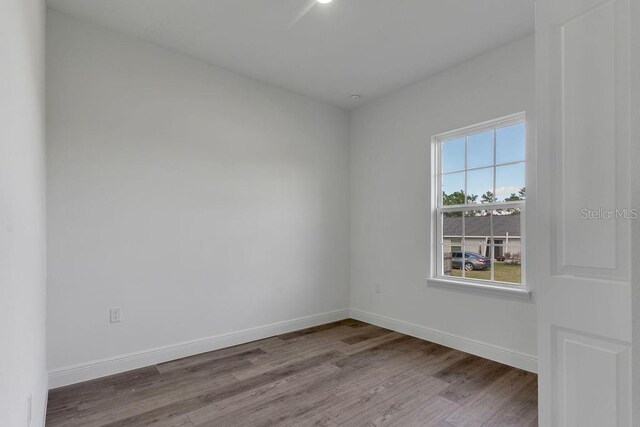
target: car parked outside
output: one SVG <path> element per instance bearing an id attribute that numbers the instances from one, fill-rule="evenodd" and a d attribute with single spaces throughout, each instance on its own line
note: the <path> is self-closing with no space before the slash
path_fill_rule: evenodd
<path id="1" fill-rule="evenodd" d="M 462 252 L 452 252 L 452 268 L 462 269 L 464 267 L 465 271 L 480 270 L 485 270 L 491 267 L 491 259 L 480 254 L 476 252 L 465 252 L 465 259 L 463 264 L 463 257 Z"/>

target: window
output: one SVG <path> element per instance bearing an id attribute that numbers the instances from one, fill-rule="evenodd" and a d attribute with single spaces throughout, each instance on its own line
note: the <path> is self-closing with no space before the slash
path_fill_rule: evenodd
<path id="1" fill-rule="evenodd" d="M 466 284 L 527 291 L 524 285 L 525 249 L 524 223 L 526 196 L 525 173 L 525 148 L 526 142 L 525 115 L 522 113 L 433 137 L 434 172 L 434 247 L 434 279 L 440 282 L 454 282 L 457 286 Z"/>

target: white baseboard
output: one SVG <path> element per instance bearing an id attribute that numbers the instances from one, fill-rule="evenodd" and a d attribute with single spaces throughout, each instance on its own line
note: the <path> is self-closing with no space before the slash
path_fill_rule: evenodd
<path id="1" fill-rule="evenodd" d="M 55 388 L 115 374 L 193 355 L 236 345 L 348 318 L 352 318 L 449 347 L 532 372 L 537 372 L 537 357 L 482 342 L 461 337 L 408 322 L 352 308 L 328 312 L 219 335 L 98 360 L 55 369 L 49 371 L 49 388 Z"/>
<path id="2" fill-rule="evenodd" d="M 518 352 L 501 347 L 470 339 L 461 337 L 408 322 L 352 308 L 350 311 L 350 317 L 368 323 L 439 344 L 524 370 L 537 373 L 537 357 L 533 355 Z"/>
<path id="3" fill-rule="evenodd" d="M 51 389 L 119 373 L 189 356 L 266 338 L 277 335 L 336 321 L 345 319 L 349 317 L 349 308 L 275 323 L 243 330 L 142 351 L 55 369 L 49 371 L 49 385 Z"/>

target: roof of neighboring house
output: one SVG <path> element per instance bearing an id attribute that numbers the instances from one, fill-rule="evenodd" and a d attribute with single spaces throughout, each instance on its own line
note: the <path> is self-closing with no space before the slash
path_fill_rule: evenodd
<path id="1" fill-rule="evenodd" d="M 519 237 L 521 233 L 520 226 L 521 215 L 493 215 L 493 231 L 494 236 L 505 236 L 507 232 L 511 237 Z M 464 218 L 465 222 L 465 236 L 491 236 L 490 220 L 490 216 L 470 216 Z M 443 236 L 462 236 L 462 217 L 445 217 L 443 223 Z"/>

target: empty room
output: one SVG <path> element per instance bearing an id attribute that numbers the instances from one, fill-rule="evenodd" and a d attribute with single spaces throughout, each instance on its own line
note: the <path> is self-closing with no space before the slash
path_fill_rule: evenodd
<path id="1" fill-rule="evenodd" d="M 640 427 L 640 76 L 640 0 L 0 0 L 0 427 L 233 426 Z"/>

